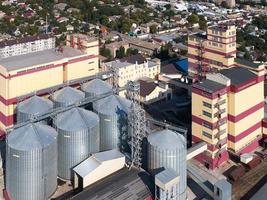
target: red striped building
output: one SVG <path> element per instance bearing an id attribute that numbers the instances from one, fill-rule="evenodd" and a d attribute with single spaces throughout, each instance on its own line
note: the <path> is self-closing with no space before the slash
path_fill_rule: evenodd
<path id="1" fill-rule="evenodd" d="M 207 74 L 207 78 L 201 82 L 194 84 L 192 90 L 192 138 L 194 142 L 204 141 L 208 143 L 208 150 L 195 158 L 205 164 L 210 168 L 213 169 L 219 166 L 227 160 L 229 156 L 229 153 L 239 156 L 244 153 L 252 152 L 255 148 L 259 146 L 259 142 L 262 138 L 262 121 L 264 117 L 264 76 L 256 73 L 244 67 L 236 67 L 222 70 L 217 74 Z"/>

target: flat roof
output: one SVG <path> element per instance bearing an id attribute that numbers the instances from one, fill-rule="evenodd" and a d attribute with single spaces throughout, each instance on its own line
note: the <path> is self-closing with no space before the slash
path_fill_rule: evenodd
<path id="1" fill-rule="evenodd" d="M 221 84 L 217 82 L 206 79 L 202 81 L 195 84 L 194 85 L 195 87 L 200 88 L 212 93 L 220 90 L 225 88 L 227 86 L 222 84 Z"/>
<path id="2" fill-rule="evenodd" d="M 153 188 L 154 190 L 153 180 L 150 175 L 146 172 L 137 170 L 138 169 L 133 168 L 130 170 L 126 169 L 128 168 L 124 168 L 107 177 L 86 188 L 81 192 L 70 199 L 75 200 L 88 200 L 86 199 L 95 200 L 113 199 L 116 200 L 130 200 L 145 199 L 154 194 Z"/>
<path id="3" fill-rule="evenodd" d="M 254 68 L 258 68 L 261 64 L 262 66 L 262 63 L 255 63 L 245 59 L 235 58 L 235 62 L 242 65 Z"/>
<path id="4" fill-rule="evenodd" d="M 222 74 L 231 80 L 231 85 L 237 86 L 241 84 L 245 83 L 257 77 L 257 75 L 250 71 L 250 70 L 243 67 L 233 67 L 233 68 L 221 70 L 220 73 Z"/>
<path id="5" fill-rule="evenodd" d="M 74 57 L 83 55 L 86 54 L 80 51 L 80 50 L 69 47 L 63 47 L 63 52 L 56 51 L 56 49 L 50 49 L 21 55 L 16 56 L 12 56 L 7 58 L 0 59 L 0 65 L 7 69 L 7 71 L 9 71 L 21 69 L 36 65 L 39 65 L 53 62 L 66 58 Z"/>

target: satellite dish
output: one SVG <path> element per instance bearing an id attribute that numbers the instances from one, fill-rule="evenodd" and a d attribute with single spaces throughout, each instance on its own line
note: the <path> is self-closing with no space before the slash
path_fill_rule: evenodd
<path id="1" fill-rule="evenodd" d="M 180 80 L 182 81 L 180 82 L 184 82 L 185 80 L 183 76 Z"/>

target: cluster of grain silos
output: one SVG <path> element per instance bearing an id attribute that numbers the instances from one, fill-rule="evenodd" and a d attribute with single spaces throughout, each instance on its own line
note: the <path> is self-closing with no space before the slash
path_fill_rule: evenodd
<path id="1" fill-rule="evenodd" d="M 90 153 L 94 153 L 99 152 L 99 120 L 98 116 L 94 113 L 81 108 L 74 108 L 65 112 L 64 112 L 57 115 L 53 122 L 54 126 L 58 132 L 58 151 L 59 155 L 58 164 L 58 174 L 60 178 L 68 180 L 72 179 L 71 174 L 71 169 L 85 159 L 89 157 Z"/>
<path id="2" fill-rule="evenodd" d="M 169 168 L 175 171 L 179 176 L 179 182 L 176 188 L 176 200 L 185 200 L 186 198 L 186 142 L 185 138 L 181 135 L 172 131 L 168 130 L 162 130 L 150 134 L 147 139 L 148 141 L 148 169 L 150 173 L 155 174 L 159 169 L 163 167 L 165 168 Z"/>
<path id="3" fill-rule="evenodd" d="M 57 187 L 57 132 L 52 128 L 46 125 L 38 124 L 30 124 L 12 131 L 7 138 L 6 173 L 6 188 L 11 200 L 41 200 L 48 199 L 55 191 Z"/>
<path id="4" fill-rule="evenodd" d="M 6 182 L 7 191 L 12 199 L 43 200 L 51 196 L 57 187 L 57 177 L 66 180 L 72 180 L 72 168 L 90 156 L 90 154 L 115 148 L 120 148 L 126 138 L 128 133 L 127 120 L 127 113 L 129 112 L 130 102 L 123 98 L 116 95 L 111 95 L 93 103 L 93 112 L 82 108 L 76 107 L 56 115 L 53 119 L 52 127 L 40 123 L 30 124 L 13 130 L 8 137 L 7 157 Z M 66 107 L 81 101 L 87 97 L 93 97 L 111 92 L 113 87 L 100 79 L 96 79 L 90 82 L 84 83 L 81 87 L 82 91 L 70 87 L 66 87 L 57 91 L 47 99 L 36 95 L 18 104 L 17 109 L 17 123 L 24 122 L 32 118 L 51 112 L 53 108 Z"/>

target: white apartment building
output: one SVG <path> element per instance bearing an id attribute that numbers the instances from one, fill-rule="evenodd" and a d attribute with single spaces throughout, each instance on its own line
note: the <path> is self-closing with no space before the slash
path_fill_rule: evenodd
<path id="1" fill-rule="evenodd" d="M 41 35 L 32 36 L 28 36 L 18 39 L 9 40 L 0 42 L 0 58 L 6 58 L 8 57 L 21 55 L 31 53 L 55 48 L 55 39 L 56 38 L 51 35 L 47 34 L 39 34 Z"/>
<path id="2" fill-rule="evenodd" d="M 110 70 L 114 67 L 117 71 L 118 69 L 117 74 L 119 75 L 118 79 L 118 83 L 119 87 L 124 87 L 127 83 L 130 80 L 134 81 L 139 79 L 143 77 L 147 77 L 153 79 L 155 79 L 160 72 L 160 62 L 158 61 L 145 59 L 141 54 L 136 54 L 138 55 L 134 55 L 117 60 L 106 63 L 104 65 L 105 70 Z"/>

